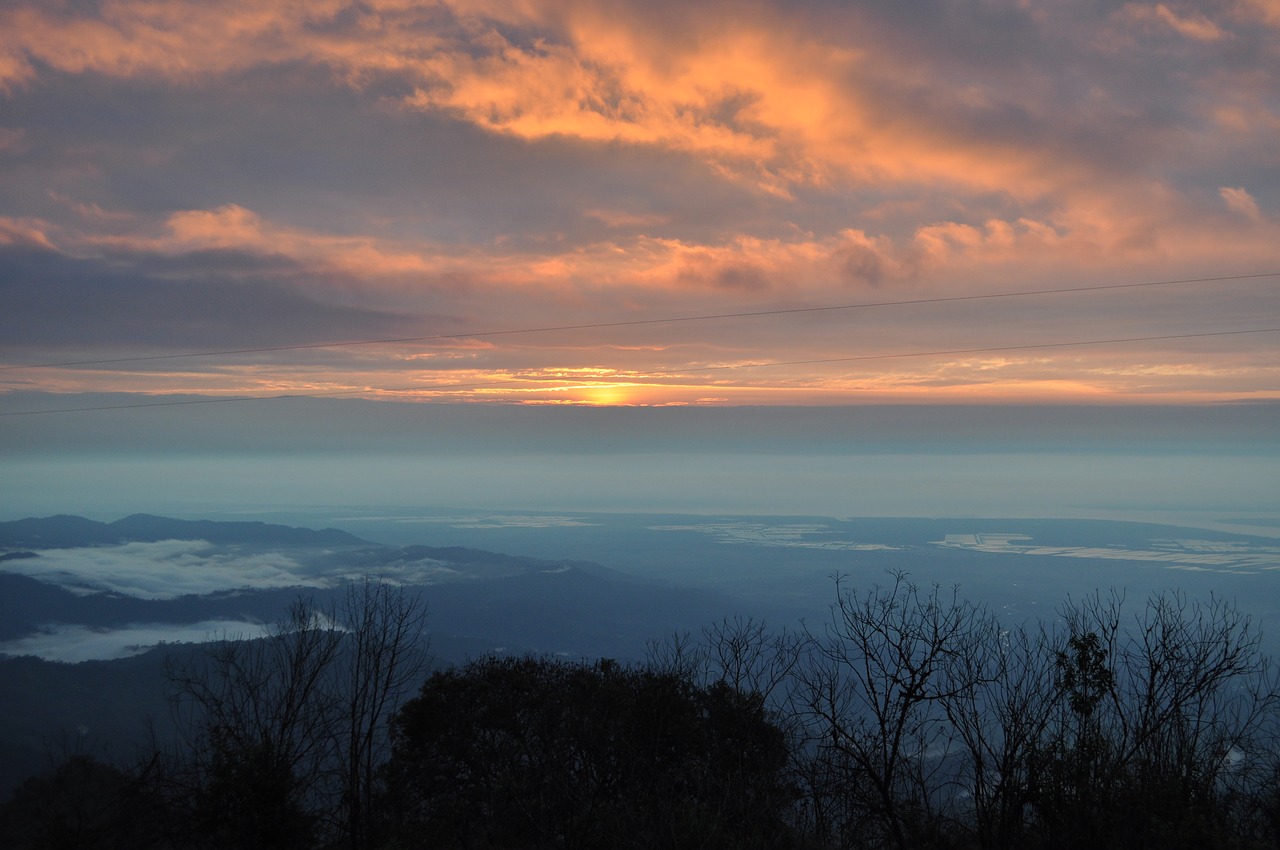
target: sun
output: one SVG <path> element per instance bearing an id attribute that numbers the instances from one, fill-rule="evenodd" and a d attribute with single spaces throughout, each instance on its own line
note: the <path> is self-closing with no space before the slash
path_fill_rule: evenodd
<path id="1" fill-rule="evenodd" d="M 584 403 L 597 406 L 607 406 L 628 405 L 634 403 L 636 384 L 595 384 L 582 387 L 582 397 Z"/>

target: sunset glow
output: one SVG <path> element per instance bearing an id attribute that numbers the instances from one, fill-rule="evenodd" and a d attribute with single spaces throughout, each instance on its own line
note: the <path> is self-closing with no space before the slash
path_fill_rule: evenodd
<path id="1" fill-rule="evenodd" d="M 1269 3 L 1115 5 L 940 2 L 924 4 L 653 4 L 556 2 L 227 2 L 108 0 L 97 4 L 20 2 L 0 11 L 0 367 L 0 392 L 274 395 L 340 394 L 401 400 L 607 405 L 848 404 L 867 402 L 1207 402 L 1280 398 L 1280 18 Z"/>

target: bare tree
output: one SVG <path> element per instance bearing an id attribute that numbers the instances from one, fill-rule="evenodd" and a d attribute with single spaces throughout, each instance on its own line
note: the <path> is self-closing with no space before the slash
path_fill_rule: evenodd
<path id="1" fill-rule="evenodd" d="M 177 726 L 185 738 L 180 780 L 195 805 L 193 828 L 212 840 L 255 841 L 271 846 L 307 846 L 314 827 L 316 802 L 326 794 L 323 779 L 334 756 L 333 718 L 329 677 L 340 650 L 341 632 L 307 600 L 293 602 L 285 618 L 260 639 L 229 636 L 206 646 L 202 653 L 185 663 L 170 663 L 168 671 Z"/>
<path id="2" fill-rule="evenodd" d="M 878 586 L 860 594 L 842 589 L 842 579 L 837 578 L 837 599 L 824 634 L 812 636 L 810 654 L 798 675 L 812 742 L 837 802 L 847 808 L 824 816 L 839 832 L 904 850 L 927 842 L 930 831 L 936 829 L 951 746 L 943 704 L 973 685 L 956 679 L 955 658 L 963 654 L 982 617 L 982 611 L 960 600 L 955 590 L 945 595 L 937 585 L 924 592 L 898 571 L 887 588 Z"/>
<path id="3" fill-rule="evenodd" d="M 1051 637 L 1040 628 L 1005 627 L 996 617 L 976 618 L 973 633 L 964 641 L 966 652 L 950 655 L 950 679 L 961 684 L 942 700 L 955 742 L 963 755 L 961 796 L 968 796 L 971 808 L 968 817 L 959 820 L 969 826 L 979 847 L 1001 850 L 1025 845 L 1025 808 L 1031 802 L 1032 781 L 1029 771 L 1035 754 L 1043 744 L 1056 701 Z"/>
<path id="4" fill-rule="evenodd" d="M 419 597 L 368 576 L 349 585 L 338 603 L 322 611 L 309 599 L 297 599 L 284 619 L 265 636 L 254 640 L 236 636 L 213 643 L 188 663 L 170 665 L 169 676 L 177 725 L 184 734 L 184 776 L 192 795 L 217 823 L 228 823 L 228 815 L 251 835 L 230 837 L 279 846 L 308 846 L 319 831 L 339 836 L 354 849 L 369 846 L 373 834 L 372 811 L 378 768 L 387 755 L 387 720 L 422 676 L 426 665 L 424 634 L 427 610 Z"/>
<path id="5" fill-rule="evenodd" d="M 342 738 L 344 742 L 342 792 L 343 829 L 353 850 L 369 845 L 378 766 L 384 762 L 389 752 L 388 723 L 393 712 L 421 682 L 428 663 L 424 642 L 427 611 L 421 598 L 378 580 L 366 577 L 349 585 L 339 612 L 339 622 L 346 633 L 345 668 L 338 683 L 337 701 L 341 703 Z"/>
<path id="6" fill-rule="evenodd" d="M 645 651 L 646 667 L 654 672 L 680 676 L 696 682 L 705 682 L 709 669 L 707 648 L 703 645 L 697 644 L 692 634 L 687 631 L 676 631 L 663 639 L 651 639 L 646 642 Z"/>
<path id="7" fill-rule="evenodd" d="M 748 617 L 734 616 L 702 629 L 710 676 L 725 682 L 736 691 L 758 695 L 768 702 L 780 694 L 799 662 L 806 640 L 802 634 L 784 629 L 776 632 L 770 629 L 765 622 Z"/>
<path id="8" fill-rule="evenodd" d="M 1064 605 L 1061 612 L 1066 629 L 1056 652 L 1057 716 L 1035 768 L 1039 772 L 1036 814 L 1048 846 L 1078 846 L 1106 838 L 1139 846 L 1211 846 L 1238 827 L 1226 821 L 1230 809 L 1223 802 L 1234 793 L 1248 793 L 1271 739 L 1264 737 L 1277 709 L 1277 680 L 1250 621 L 1232 605 L 1217 597 L 1194 603 L 1178 591 L 1154 594 L 1132 619 L 1124 617 L 1122 595 L 1094 596 Z"/>

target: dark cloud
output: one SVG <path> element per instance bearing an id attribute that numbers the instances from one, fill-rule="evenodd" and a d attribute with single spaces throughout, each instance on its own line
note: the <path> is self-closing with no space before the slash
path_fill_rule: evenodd
<path id="1" fill-rule="evenodd" d="M 7 98 L 3 126 L 24 130 L 25 154 L 0 159 L 0 213 L 63 219 L 68 213 L 52 196 L 150 215 L 235 203 L 273 220 L 326 233 L 377 234 L 385 238 L 432 240 L 445 246 L 484 244 L 505 237 L 505 248 L 559 250 L 609 234 L 597 221 L 583 219 L 583 209 L 620 208 L 660 211 L 668 223 L 656 232 L 701 240 L 761 227 L 777 227 L 778 205 L 716 177 L 678 153 L 640 146 L 590 144 L 565 137 L 532 142 L 495 135 L 444 115 L 405 110 L 396 103 L 403 83 L 391 74 L 357 90 L 337 82 L 327 69 L 293 65 L 258 69 L 181 89 L 155 81 L 50 73 L 35 87 Z"/>
<path id="2" fill-rule="evenodd" d="M 714 277 L 714 283 L 719 287 L 730 289 L 756 291 L 768 288 L 769 282 L 766 275 L 762 270 L 746 265 L 734 265 L 719 270 Z"/>
<path id="3" fill-rule="evenodd" d="M 840 249 L 836 258 L 843 273 L 853 283 L 863 283 L 876 287 L 880 286 L 884 278 L 883 258 L 867 246 L 853 245 Z"/>
<path id="4" fill-rule="evenodd" d="M 0 248 L 0 301 L 6 306 L 0 318 L 0 338 L 6 346 L 91 344 L 113 346 L 183 348 L 285 345 L 393 335 L 406 329 L 405 318 L 379 311 L 327 304 L 312 297 L 286 278 L 303 276 L 303 271 L 281 258 L 213 251 L 149 260 L 145 257 L 78 259 L 47 250 Z"/>

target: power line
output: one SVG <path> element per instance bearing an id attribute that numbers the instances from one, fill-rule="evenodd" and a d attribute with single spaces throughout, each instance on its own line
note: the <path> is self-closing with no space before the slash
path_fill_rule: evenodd
<path id="1" fill-rule="evenodd" d="M 1165 341 L 1272 333 L 1280 332 L 1280 327 L 1269 328 L 1087 340 L 1066 341 L 1019 345 L 908 352 L 788 361 L 718 365 L 681 369 L 681 373 L 880 360 L 905 358 L 1034 350 L 1141 342 Z M 0 417 L 9 417 L 209 404 L 239 402 L 334 397 L 370 392 L 420 392 L 437 390 L 458 391 L 481 389 L 505 384 L 526 385 L 531 379 L 513 379 L 472 384 L 445 384 L 353 389 L 308 393 L 296 393 L 268 396 L 239 396 L 170 400 L 145 403 L 80 407 L 30 411 L 0 412 Z M 672 372 L 661 373 L 670 376 Z"/>
<path id="2" fill-rule="evenodd" d="M 1010 351 L 1075 347 L 1123 343 L 1173 340 L 1280 332 L 1280 327 L 1242 330 L 1207 332 L 1098 340 L 1074 341 L 933 351 L 853 356 L 755 364 L 728 365 L 696 368 L 683 371 L 702 371 L 762 366 L 791 366 L 929 356 L 941 356 L 982 353 L 996 353 Z"/>
<path id="3" fill-rule="evenodd" d="M 514 335 L 667 324 L 891 307 L 1042 296 L 1256 279 L 1280 276 L 1280 272 L 1194 278 L 1007 292 L 803 307 L 677 317 L 667 317 L 555 326 L 532 327 L 451 334 L 258 347 L 87 360 L 0 366 L 0 371 L 145 362 L 187 358 L 199 358 L 246 354 L 376 345 L 413 343 L 470 338 L 483 338 Z"/>

